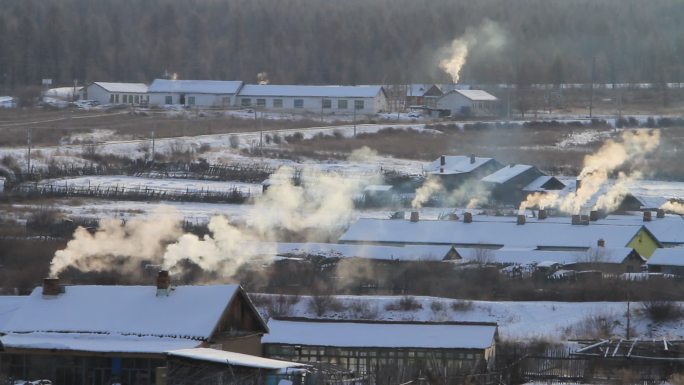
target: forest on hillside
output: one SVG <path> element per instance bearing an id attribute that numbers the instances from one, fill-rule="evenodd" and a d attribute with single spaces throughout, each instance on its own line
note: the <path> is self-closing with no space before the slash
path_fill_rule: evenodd
<path id="1" fill-rule="evenodd" d="M 259 72 L 267 72 L 271 83 L 328 84 L 403 84 L 413 82 L 448 82 L 451 78 L 437 65 L 444 50 L 454 39 L 473 32 L 487 19 L 497 27 L 501 44 L 492 50 L 476 40 L 461 71 L 461 81 L 467 83 L 588 83 L 594 66 L 595 81 L 606 83 L 635 82 L 684 82 L 684 2 L 680 0 L 429 0 L 116 0 L 3 0 L 0 12 L 0 88 L 9 89 L 30 85 L 40 85 L 40 78 L 52 78 L 56 84 L 91 81 L 149 81 L 167 71 L 186 79 L 237 79 L 254 82 Z"/>

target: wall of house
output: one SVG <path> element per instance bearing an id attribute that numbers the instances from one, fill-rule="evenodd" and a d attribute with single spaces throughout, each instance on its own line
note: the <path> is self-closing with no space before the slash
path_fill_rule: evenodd
<path id="1" fill-rule="evenodd" d="M 213 342 L 215 342 L 211 345 L 218 349 L 228 351 L 257 356 L 261 356 L 263 351 L 261 340 L 262 338 L 261 334 L 254 334 L 247 336 L 235 337 L 225 336 L 216 338 Z"/>
<path id="2" fill-rule="evenodd" d="M 659 246 L 656 240 L 645 230 L 641 229 L 630 242 L 626 246 L 634 249 L 642 256 L 647 259 L 648 259 Z"/>
<path id="3" fill-rule="evenodd" d="M 354 113 L 354 100 L 362 100 L 364 103 L 364 108 L 355 110 L 357 115 L 362 115 L 373 114 L 387 109 L 387 101 L 384 95 L 373 98 L 356 98 L 296 97 L 282 96 L 284 97 L 237 95 L 235 106 L 242 107 L 262 108 L 268 111 L 294 113 L 305 113 L 322 114 L 326 115 L 333 114 L 350 115 Z M 324 99 L 331 101 L 331 108 L 323 108 L 322 103 Z M 276 107 L 273 102 L 277 99 L 282 100 L 282 107 Z M 346 108 L 340 108 L 339 100 L 346 101 L 347 105 Z M 302 100 L 302 107 L 295 107 L 295 100 Z M 258 102 L 263 99 L 263 103 Z"/>
<path id="4" fill-rule="evenodd" d="M 462 115 L 465 109 L 470 109 L 472 114 L 472 102 L 467 98 L 460 94 L 456 92 L 451 92 L 441 97 L 437 102 L 437 109 L 445 109 L 450 111 L 450 116 Z"/>
<path id="5" fill-rule="evenodd" d="M 87 87 L 87 94 L 86 98 L 89 100 L 95 100 L 102 104 L 122 104 L 143 105 L 147 104 L 147 99 L 148 95 L 143 93 L 115 92 L 109 92 L 100 86 L 95 84 L 92 84 Z M 126 95 L 126 102 L 124 102 L 124 95 Z M 136 96 L 138 97 L 137 102 L 136 101 Z"/>
<path id="6" fill-rule="evenodd" d="M 187 106 L 208 107 L 231 107 L 235 102 L 235 95 L 231 94 L 212 94 L 190 93 L 150 93 L 150 105 L 158 106 L 169 105 L 178 105 L 182 104 Z M 166 103 L 166 97 L 171 95 L 171 103 Z M 184 98 L 183 103 L 181 103 L 181 96 Z M 226 100 L 223 98 L 229 98 Z"/>

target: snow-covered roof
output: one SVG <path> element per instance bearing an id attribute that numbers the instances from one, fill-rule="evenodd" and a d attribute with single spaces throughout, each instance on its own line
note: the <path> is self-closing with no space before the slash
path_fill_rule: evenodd
<path id="1" fill-rule="evenodd" d="M 16 312 L 24 302 L 28 296 L 0 296 L 0 328 L 1 330 L 8 321 Z"/>
<path id="2" fill-rule="evenodd" d="M 352 243 L 430 244 L 479 246 L 484 245 L 515 247 L 544 248 L 557 247 L 586 248 L 596 246 L 598 239 L 604 239 L 607 247 L 625 247 L 644 226 L 638 225 L 571 225 L 568 217 L 564 223 L 543 221 L 529 222 L 524 225 L 516 225 L 515 218 L 507 217 L 507 221 L 475 221 L 471 223 L 449 220 L 421 220 L 417 222 L 406 220 L 391 220 L 362 218 L 353 223 L 341 237 L 339 242 Z"/>
<path id="3" fill-rule="evenodd" d="M 515 164 L 511 165 L 508 165 L 493 173 L 481 179 L 484 182 L 495 183 L 500 184 L 504 183 L 513 178 L 533 168 L 535 166 L 520 164 Z"/>
<path id="4" fill-rule="evenodd" d="M 239 95 L 249 97 L 269 96 L 298 97 L 336 97 L 367 98 L 376 97 L 382 90 L 382 86 L 366 85 L 368 86 L 338 86 L 334 85 L 324 86 L 300 85 L 272 85 L 246 84 L 240 91 Z"/>
<path id="5" fill-rule="evenodd" d="M 530 192 L 539 192 L 546 191 L 546 190 L 543 186 L 547 183 L 556 177 L 543 175 L 537 178 L 528 184 L 528 185 L 523 188 L 523 191 Z"/>
<path id="6" fill-rule="evenodd" d="M 458 248 L 457 251 L 464 260 L 474 260 L 479 258 L 489 262 L 503 264 L 515 264 L 524 265 L 535 264 L 540 265 L 546 262 L 550 262 L 564 265 L 585 262 L 590 262 L 620 264 L 629 256 L 633 249 L 628 247 L 615 247 L 611 248 L 597 247 L 593 247 L 586 251 L 554 251 L 530 249 L 510 249 L 506 248 L 489 250 L 485 250 L 469 248 Z"/>
<path id="7" fill-rule="evenodd" d="M 175 93 L 179 92 L 186 93 L 209 94 L 236 94 L 240 89 L 243 83 L 242 81 L 227 81 L 205 80 L 179 80 L 155 79 L 149 87 L 149 93 Z"/>
<path id="8" fill-rule="evenodd" d="M 36 288 L 25 300 L 23 304 L 0 330 L 8 335 L 1 340 L 8 346 L 32 346 L 36 345 L 73 347 L 77 350 L 85 350 L 95 344 L 98 350 L 116 351 L 120 349 L 136 349 L 127 351 L 150 351 L 161 352 L 165 350 L 195 347 L 210 337 L 228 305 L 239 290 L 239 285 L 177 286 L 167 295 L 157 295 L 157 286 L 106 286 L 85 285 L 64 287 L 64 293 L 54 296 L 43 296 L 41 287 Z M 141 346 L 132 346 L 132 342 L 139 342 Z"/>
<path id="9" fill-rule="evenodd" d="M 482 90 L 474 90 L 456 89 L 450 92 L 456 92 L 473 101 L 497 101 L 498 99 L 494 96 L 487 92 Z"/>
<path id="10" fill-rule="evenodd" d="M 496 325 L 466 325 L 446 324 L 410 323 L 340 322 L 292 321 L 271 319 L 268 324 L 270 331 L 261 341 L 265 344 L 283 344 L 317 346 L 350 347 L 407 348 L 460 349 L 484 349 L 489 347 L 493 344 L 496 332 Z"/>
<path id="11" fill-rule="evenodd" d="M 107 82 L 93 82 L 93 84 L 97 85 L 110 92 L 131 93 L 147 93 L 148 89 L 147 85 L 143 83 L 129 83 Z"/>
<path id="12" fill-rule="evenodd" d="M 455 174 L 468 173 L 473 171 L 493 160 L 493 158 L 485 157 L 458 156 L 457 156 L 445 156 L 445 165 L 441 167 L 441 157 L 433 161 L 426 166 L 425 167 L 425 171 L 432 173 L 439 173 L 442 167 L 444 170 L 443 174 Z"/>
<path id="13" fill-rule="evenodd" d="M 205 348 L 195 348 L 191 349 L 184 349 L 168 351 L 167 353 L 169 356 L 229 365 L 234 366 L 246 367 L 269 370 L 279 370 L 291 368 L 299 368 L 308 366 L 304 364 L 278 360 L 238 353 L 220 350 Z"/>
<path id="14" fill-rule="evenodd" d="M 407 87 L 406 97 L 420 97 L 425 95 L 425 93 L 429 91 L 432 87 L 436 87 L 439 91 L 439 87 L 437 87 L 433 84 L 412 84 Z M 441 91 L 440 89 L 440 93 L 441 95 Z"/>
<path id="15" fill-rule="evenodd" d="M 391 185 L 369 185 L 364 188 L 364 192 L 376 193 L 383 192 L 388 192 L 392 190 L 393 186 Z"/>
<path id="16" fill-rule="evenodd" d="M 361 258 L 383 260 L 424 261 L 440 261 L 444 259 L 451 249 L 451 246 L 435 245 L 417 245 L 395 246 L 364 245 L 346 244 L 309 243 L 277 243 L 275 247 L 279 256 L 289 256 L 316 255 L 331 258 Z"/>
<path id="17" fill-rule="evenodd" d="M 684 266 L 684 248 L 660 248 L 655 250 L 651 257 L 650 257 L 646 265 L 671 266 Z"/>

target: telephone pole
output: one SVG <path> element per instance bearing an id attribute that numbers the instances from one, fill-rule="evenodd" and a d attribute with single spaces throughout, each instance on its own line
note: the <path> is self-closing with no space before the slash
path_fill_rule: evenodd
<path id="1" fill-rule="evenodd" d="M 591 76 L 590 95 L 589 116 L 591 119 L 593 116 L 593 109 L 594 89 L 595 77 L 596 57 L 594 56 L 592 57 Z"/>
<path id="2" fill-rule="evenodd" d="M 27 133 L 27 174 L 31 174 L 31 155 L 32 135 L 32 128 L 28 126 Z"/>

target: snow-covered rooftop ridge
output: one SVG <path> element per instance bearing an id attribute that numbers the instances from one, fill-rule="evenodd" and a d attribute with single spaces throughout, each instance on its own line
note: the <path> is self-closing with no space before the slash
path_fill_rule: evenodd
<path id="1" fill-rule="evenodd" d="M 426 260 L 433 261 L 440 261 L 444 259 L 451 249 L 451 246 L 434 245 L 417 245 L 395 246 L 364 245 L 344 244 L 309 243 L 277 243 L 275 246 L 278 255 L 284 256 L 316 255 L 331 258 L 361 258 L 385 260 L 422 261 Z"/>
<path id="2" fill-rule="evenodd" d="M 491 250 L 484 250 L 469 248 L 458 248 L 457 251 L 464 260 L 470 260 L 483 259 L 487 262 L 506 264 L 522 265 L 537 264 L 545 262 L 551 262 L 563 265 L 587 262 L 618 264 L 622 263 L 634 250 L 628 247 L 615 247 L 611 248 L 597 247 L 593 247 L 586 251 L 555 251 L 528 249 L 530 250 L 504 248 Z"/>
<path id="3" fill-rule="evenodd" d="M 155 79 L 149 87 L 149 93 L 173 93 L 178 92 L 204 94 L 236 94 L 240 89 L 243 83 L 242 81 L 228 81 L 206 80 L 179 80 Z"/>
<path id="4" fill-rule="evenodd" d="M 513 165 L 508 165 L 489 175 L 481 179 L 483 182 L 496 183 L 504 183 L 513 178 L 534 167 L 535 166 L 520 164 L 511 164 Z"/>
<path id="5" fill-rule="evenodd" d="M 483 90 L 474 90 L 456 89 L 451 92 L 456 92 L 473 101 L 497 101 L 498 99 L 494 96 L 487 92 Z"/>
<path id="6" fill-rule="evenodd" d="M 493 160 L 493 158 L 468 156 L 456 155 L 458 156 L 444 156 L 444 166 L 441 165 L 441 157 L 428 164 L 425 168 L 426 171 L 432 173 L 439 173 L 442 168 L 444 169 L 444 173 L 466 173 L 471 172 Z"/>
<path id="7" fill-rule="evenodd" d="M 55 296 L 43 296 L 43 287 L 36 288 L 0 331 L 4 333 L 92 333 L 106 335 L 139 336 L 148 336 L 199 341 L 209 338 L 227 306 L 239 290 L 239 285 L 183 286 L 176 287 L 167 295 L 157 295 L 157 286 L 105 286 L 84 285 L 80 286 L 66 286 L 64 292 Z"/>
<path id="8" fill-rule="evenodd" d="M 425 95 L 425 93 L 429 91 L 432 87 L 436 87 L 440 92 L 441 94 L 441 90 L 433 84 L 410 84 L 407 88 L 406 96 L 409 97 L 421 97 Z"/>
<path id="9" fill-rule="evenodd" d="M 250 97 L 268 96 L 297 97 L 352 97 L 368 98 L 377 96 L 382 90 L 382 86 L 372 85 L 347 86 L 331 85 L 273 85 L 245 84 L 240 91 L 239 96 Z"/>
<path id="10" fill-rule="evenodd" d="M 292 344 L 314 346 L 356 347 L 399 348 L 431 348 L 454 349 L 484 349 L 489 347 L 493 344 L 497 329 L 496 324 L 455 324 L 431 323 L 366 322 L 323 321 L 305 320 L 283 320 L 271 319 L 268 324 L 270 331 L 261 341 L 265 344 Z"/>
<path id="11" fill-rule="evenodd" d="M 671 266 L 684 266 L 684 248 L 660 248 L 655 250 L 651 257 L 650 257 L 646 265 Z"/>
<path id="12" fill-rule="evenodd" d="M 205 348 L 194 348 L 190 349 L 182 349 L 169 351 L 166 353 L 170 356 L 222 364 L 228 364 L 232 366 L 248 367 L 253 368 L 269 370 L 279 370 L 291 368 L 296 368 L 307 367 L 306 364 L 297 363 L 272 359 L 227 351 Z"/>
<path id="13" fill-rule="evenodd" d="M 608 247 L 625 247 L 644 227 L 640 224 L 608 225 L 572 225 L 569 218 L 564 222 L 547 222 L 543 221 L 529 222 L 524 225 L 516 225 L 515 218 L 507 217 L 508 221 L 475 221 L 468 223 L 452 220 L 421 220 L 417 222 L 406 220 L 390 220 L 362 218 L 351 224 L 347 231 L 340 238 L 341 243 L 358 243 L 427 244 L 472 246 L 529 247 L 533 248 L 556 247 L 589 248 L 597 245 L 598 239 L 603 239 Z"/>
<path id="14" fill-rule="evenodd" d="M 110 92 L 133 93 L 147 93 L 148 89 L 147 85 L 143 83 L 130 83 L 108 82 L 92 82 L 95 84 Z"/>
<path id="15" fill-rule="evenodd" d="M 532 192 L 536 192 L 545 191 L 545 190 L 543 186 L 552 179 L 555 178 L 552 176 L 542 175 L 531 182 L 526 186 L 523 189 L 523 191 Z"/>

